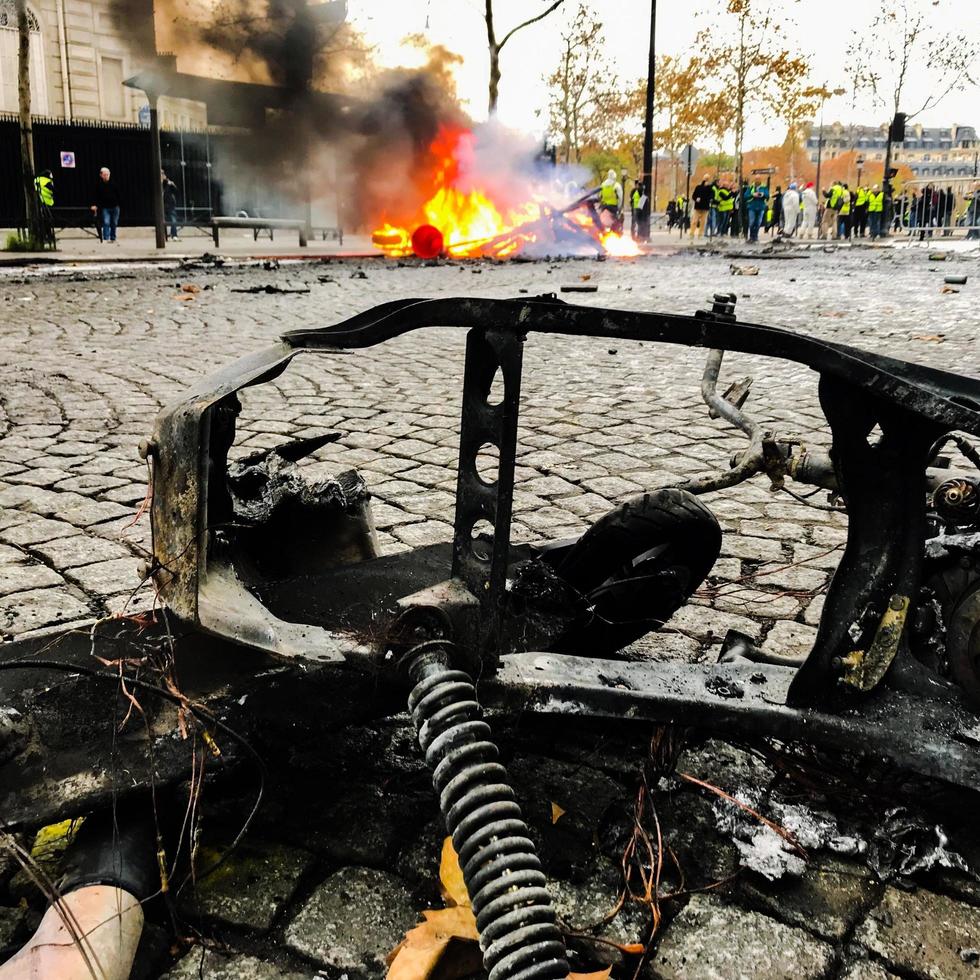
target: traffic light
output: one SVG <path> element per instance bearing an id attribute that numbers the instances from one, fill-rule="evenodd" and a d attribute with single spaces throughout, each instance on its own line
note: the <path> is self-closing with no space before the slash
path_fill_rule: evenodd
<path id="1" fill-rule="evenodd" d="M 889 140 L 892 142 L 903 142 L 905 138 L 905 130 L 906 114 L 900 112 L 895 114 L 894 118 L 890 126 L 889 133 Z"/>

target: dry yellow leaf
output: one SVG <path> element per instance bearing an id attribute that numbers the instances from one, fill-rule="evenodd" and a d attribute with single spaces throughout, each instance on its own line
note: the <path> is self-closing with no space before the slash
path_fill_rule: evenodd
<path id="1" fill-rule="evenodd" d="M 607 969 L 592 973 L 586 974 L 569 973 L 569 980 L 609 980 L 611 973 L 611 967 L 607 968 Z"/>
<path id="2" fill-rule="evenodd" d="M 444 901 L 449 905 L 470 907 L 470 901 L 460 865 L 450 837 L 446 837 L 443 843 L 439 872 L 441 893 Z"/>
<path id="3" fill-rule="evenodd" d="M 561 817 L 566 814 L 566 810 L 559 806 L 559 805 L 552 801 L 551 804 L 551 813 L 552 825 L 556 824 Z"/>
<path id="4" fill-rule="evenodd" d="M 391 955 L 387 980 L 427 980 L 452 939 L 477 942 L 479 938 L 473 913 L 468 905 L 438 910 L 427 910 L 423 912 L 424 921 L 409 931 Z"/>

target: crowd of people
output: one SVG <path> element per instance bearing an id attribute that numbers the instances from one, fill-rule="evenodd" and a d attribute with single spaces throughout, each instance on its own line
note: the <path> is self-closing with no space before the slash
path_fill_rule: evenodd
<path id="1" fill-rule="evenodd" d="M 878 184 L 850 187 L 848 183 L 836 180 L 819 194 L 813 182 L 791 181 L 785 191 L 780 184 L 772 191 L 768 183 L 745 180 L 737 192 L 733 182 L 705 177 L 695 186 L 689 202 L 683 193 L 667 203 L 666 222 L 668 230 L 676 228 L 692 237 L 741 236 L 754 243 L 762 232 L 790 237 L 847 240 L 861 238 L 876 239 L 887 233 L 890 225 L 897 231 L 918 229 L 920 239 L 940 228 L 944 235 L 951 235 L 954 225 L 963 225 L 970 229 L 968 237 L 980 236 L 980 191 L 975 189 L 958 199 L 951 186 L 944 189 L 931 186 L 895 197 L 887 217 L 884 189 Z"/>

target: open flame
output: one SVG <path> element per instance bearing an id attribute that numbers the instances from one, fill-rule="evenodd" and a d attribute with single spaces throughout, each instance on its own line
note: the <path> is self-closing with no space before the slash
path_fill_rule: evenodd
<path id="1" fill-rule="evenodd" d="M 373 245 L 391 257 L 416 255 L 425 259 L 443 255 L 452 258 L 479 257 L 508 258 L 533 244 L 554 245 L 558 251 L 594 247 L 614 257 L 633 256 L 641 253 L 634 240 L 604 226 L 590 201 L 583 201 L 570 208 L 558 208 L 549 203 L 541 192 L 522 180 L 496 181 L 478 179 L 473 134 L 467 130 L 443 128 L 429 147 L 429 171 L 421 177 L 424 192 L 431 191 L 415 213 L 384 221 L 372 234 Z"/>

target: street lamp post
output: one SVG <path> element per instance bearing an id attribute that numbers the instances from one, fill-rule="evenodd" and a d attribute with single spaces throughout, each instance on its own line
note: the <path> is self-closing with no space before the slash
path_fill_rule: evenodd
<path id="1" fill-rule="evenodd" d="M 865 161 L 864 156 L 858 156 L 856 160 L 857 172 L 857 186 L 860 187 L 861 181 L 862 172 Z"/>
<path id="2" fill-rule="evenodd" d="M 688 143 L 687 150 L 686 187 L 685 200 L 684 223 L 684 230 L 682 230 L 682 234 L 690 229 L 690 188 L 692 169 L 693 145 Z"/>
<path id="3" fill-rule="evenodd" d="M 641 214 L 639 239 L 645 241 L 649 240 L 650 228 L 650 218 L 652 203 L 651 172 L 653 164 L 653 124 L 655 81 L 655 41 L 657 0 L 651 0 L 650 38 L 648 58 L 648 70 L 645 111 L 643 157 L 643 183 L 645 199 Z"/>

